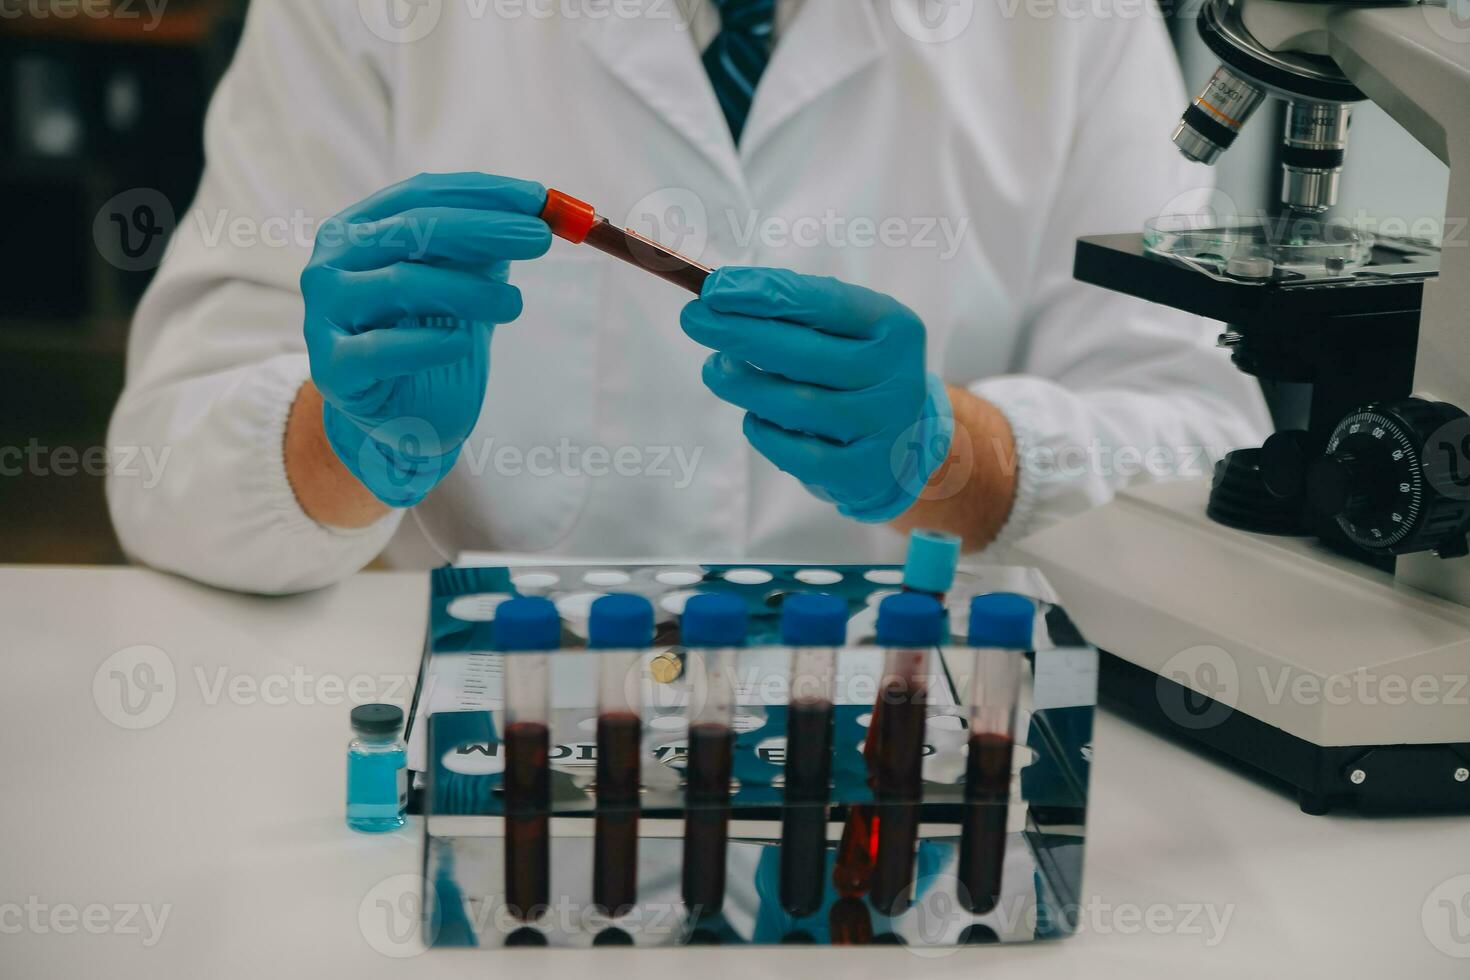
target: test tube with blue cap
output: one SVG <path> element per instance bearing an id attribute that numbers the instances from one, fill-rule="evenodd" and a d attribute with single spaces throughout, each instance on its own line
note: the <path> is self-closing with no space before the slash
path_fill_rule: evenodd
<path id="1" fill-rule="evenodd" d="M 643 662 L 654 636 L 654 609 L 644 596 L 619 594 L 605 596 L 592 603 L 588 625 L 588 646 L 598 653 L 599 684 L 593 894 L 593 904 L 613 918 L 626 914 L 636 902 L 638 862 L 638 830 L 641 781 L 642 702 Z"/>
<path id="2" fill-rule="evenodd" d="M 903 586 L 905 590 L 932 596 L 942 604 L 953 585 L 963 542 L 959 537 L 942 531 L 918 529 L 911 533 L 903 574 Z"/>
<path id="3" fill-rule="evenodd" d="M 879 606 L 876 642 L 885 649 L 885 666 L 880 688 L 881 711 L 874 718 L 880 745 L 869 767 L 875 801 L 876 847 L 869 896 L 874 908 L 883 915 L 898 915 L 907 909 L 912 886 L 922 790 L 922 762 L 927 709 L 927 666 L 930 653 L 942 641 L 944 608 L 933 596 L 912 592 L 889 596 Z"/>
<path id="4" fill-rule="evenodd" d="M 689 679 L 689 725 L 685 775 L 686 787 L 686 813 L 681 896 L 693 919 L 716 915 L 722 910 L 725 888 L 730 789 L 734 743 L 733 719 L 734 685 L 737 651 L 745 645 L 748 627 L 747 605 L 735 595 L 706 592 L 689 599 L 680 621 L 681 640 L 687 654 L 686 675 Z"/>
<path id="5" fill-rule="evenodd" d="M 943 605 L 954 581 L 961 551 L 961 538 L 946 532 L 924 529 L 917 529 L 911 532 L 903 575 L 903 591 L 930 596 Z M 875 704 L 870 735 L 865 748 L 865 759 L 871 768 L 879 748 L 879 740 L 871 734 L 881 729 L 881 717 L 884 709 L 881 697 Z M 941 625 L 941 640 L 947 632 L 947 621 Z"/>
<path id="6" fill-rule="evenodd" d="M 787 718 L 783 821 L 781 851 L 780 900 L 784 910 L 797 918 L 811 915 L 820 908 L 824 895 L 823 871 L 825 867 L 827 812 L 831 764 L 833 716 L 833 684 L 837 651 L 846 644 L 849 611 L 847 601 L 825 593 L 803 593 L 791 596 L 783 603 L 781 622 L 782 641 L 792 652 Z"/>
<path id="7" fill-rule="evenodd" d="M 553 602 L 543 597 L 523 597 L 505 601 L 497 607 L 494 623 L 494 647 L 504 654 L 504 713 L 506 722 L 502 740 L 505 759 L 503 786 L 505 818 L 505 902 L 510 914 L 521 921 L 531 922 L 543 915 L 549 903 L 550 707 L 548 676 L 548 654 L 560 646 L 561 620 Z"/>
<path id="8" fill-rule="evenodd" d="M 971 913 L 986 914 L 997 906 L 1001 893 L 1013 756 L 1013 734 L 1025 654 L 1032 646 L 1036 607 L 1032 600 L 1010 592 L 976 596 L 971 603 L 967 642 L 974 654 L 969 702 L 970 722 L 964 810 L 957 875 L 959 900 Z"/>

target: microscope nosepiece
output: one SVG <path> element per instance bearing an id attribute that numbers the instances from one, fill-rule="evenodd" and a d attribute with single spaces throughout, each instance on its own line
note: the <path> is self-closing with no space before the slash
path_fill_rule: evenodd
<path id="1" fill-rule="evenodd" d="M 1187 158 L 1199 163 L 1212 164 L 1233 143 L 1241 128 L 1267 96 L 1261 88 L 1241 77 L 1223 64 L 1209 80 L 1200 94 L 1184 113 L 1172 136 L 1173 141 Z"/>
<path id="2" fill-rule="evenodd" d="M 1281 160 L 1283 168 L 1282 201 L 1289 207 L 1302 212 L 1315 213 L 1325 212 L 1336 203 L 1344 159 L 1347 136 L 1351 118 L 1351 105 L 1333 102 L 1291 101 L 1288 106 Z"/>

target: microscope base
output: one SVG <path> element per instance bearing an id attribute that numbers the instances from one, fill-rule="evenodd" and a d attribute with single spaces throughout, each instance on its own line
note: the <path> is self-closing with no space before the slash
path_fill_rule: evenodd
<path id="1" fill-rule="evenodd" d="M 1080 628 L 1105 652 L 1100 691 L 1126 713 L 1223 754 L 1297 789 L 1303 810 L 1319 813 L 1338 803 L 1369 810 L 1470 809 L 1470 610 L 1407 587 L 1384 573 L 1333 554 L 1308 540 L 1246 533 L 1217 525 L 1205 516 L 1209 481 L 1151 485 L 1125 492 L 1110 504 L 1034 534 L 1018 547 L 1051 581 Z"/>

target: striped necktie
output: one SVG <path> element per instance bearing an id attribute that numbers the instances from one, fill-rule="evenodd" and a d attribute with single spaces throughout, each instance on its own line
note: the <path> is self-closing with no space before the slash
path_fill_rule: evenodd
<path id="1" fill-rule="evenodd" d="M 721 14 L 721 31 L 704 52 L 703 61 L 712 82 L 715 93 L 735 139 L 738 143 L 749 113 L 759 79 L 770 60 L 776 0 L 713 0 Z"/>

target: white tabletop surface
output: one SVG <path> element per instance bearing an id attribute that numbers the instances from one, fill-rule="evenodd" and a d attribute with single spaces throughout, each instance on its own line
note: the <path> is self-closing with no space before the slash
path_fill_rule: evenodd
<path id="1" fill-rule="evenodd" d="M 900 949 L 709 949 L 573 952 L 426 951 L 394 928 L 408 920 L 421 846 L 419 825 L 380 838 L 354 834 L 343 826 L 343 769 L 350 702 L 407 699 L 419 660 L 427 579 L 423 575 L 367 574 L 319 594 L 276 600 L 233 596 L 141 570 L 0 568 L 0 744 L 8 755 L 0 837 L 0 977 L 353 977 L 559 977 L 605 971 L 656 978 L 778 976 L 1047 978 L 1470 977 L 1470 821 L 1460 818 L 1371 819 L 1303 816 L 1290 798 L 1104 713 L 1097 726 L 1082 932 L 1060 943 L 970 949 L 931 959 Z"/>

